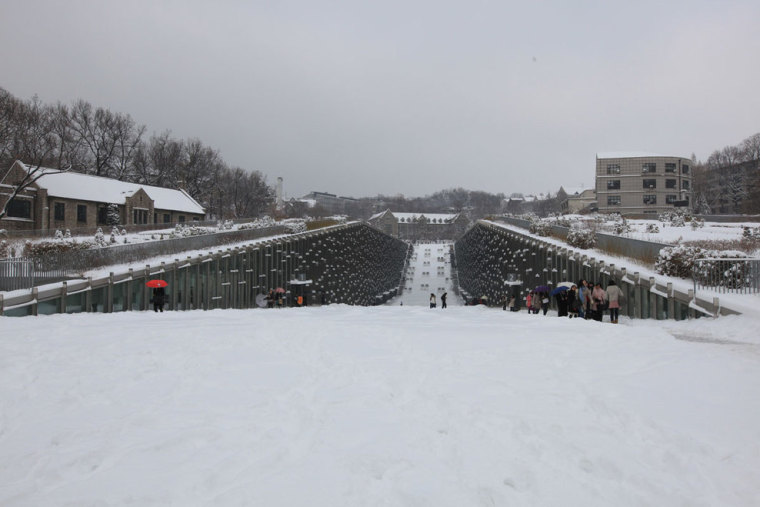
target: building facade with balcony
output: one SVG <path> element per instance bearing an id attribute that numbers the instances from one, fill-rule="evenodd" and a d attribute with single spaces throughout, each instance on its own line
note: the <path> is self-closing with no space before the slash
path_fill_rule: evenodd
<path id="1" fill-rule="evenodd" d="M 628 216 L 647 215 L 656 214 L 679 207 L 690 207 L 692 203 L 692 162 L 688 158 L 650 153 L 632 152 L 615 152 L 611 153 L 598 153 L 596 157 L 596 193 L 599 213 L 617 213 Z"/>

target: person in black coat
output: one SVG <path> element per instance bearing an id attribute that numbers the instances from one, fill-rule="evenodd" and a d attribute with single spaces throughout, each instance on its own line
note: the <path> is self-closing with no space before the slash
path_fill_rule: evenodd
<path id="1" fill-rule="evenodd" d="M 165 291 L 164 287 L 157 287 L 153 289 L 153 299 L 154 311 L 156 312 L 160 311 L 163 312 L 163 308 L 165 300 Z"/>

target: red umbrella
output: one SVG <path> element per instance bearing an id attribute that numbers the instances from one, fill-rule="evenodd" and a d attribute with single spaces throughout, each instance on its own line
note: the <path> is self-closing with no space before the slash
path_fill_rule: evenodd
<path id="1" fill-rule="evenodd" d="M 153 288 L 165 287 L 169 285 L 166 281 L 158 279 L 153 279 L 155 280 L 150 280 L 146 282 L 146 286 Z"/>
<path id="2" fill-rule="evenodd" d="M 280 287 L 279 287 L 275 289 L 276 294 L 277 293 L 284 293 L 286 292 L 284 288 Z"/>

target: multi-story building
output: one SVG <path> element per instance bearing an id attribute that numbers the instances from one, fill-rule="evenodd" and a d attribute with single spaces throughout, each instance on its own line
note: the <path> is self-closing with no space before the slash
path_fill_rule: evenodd
<path id="1" fill-rule="evenodd" d="M 648 153 L 632 152 L 617 152 L 613 153 L 598 153 L 596 159 L 596 193 L 599 213 L 619 213 L 623 215 L 639 215 L 656 214 L 677 207 L 687 207 L 691 205 L 692 178 L 692 162 L 689 158 Z"/>

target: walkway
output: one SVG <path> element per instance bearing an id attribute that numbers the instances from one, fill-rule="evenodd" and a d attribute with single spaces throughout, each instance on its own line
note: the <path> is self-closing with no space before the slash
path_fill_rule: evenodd
<path id="1" fill-rule="evenodd" d="M 460 306 L 464 304 L 454 292 L 453 283 L 451 277 L 451 256 L 454 242 L 440 242 L 436 243 L 418 243 L 414 245 L 414 250 L 405 274 L 404 293 L 391 300 L 387 304 L 394 305 L 429 306 L 430 293 L 436 295 L 437 309 L 441 306 L 440 297 L 444 292 L 448 292 L 447 301 L 447 306 Z"/>

